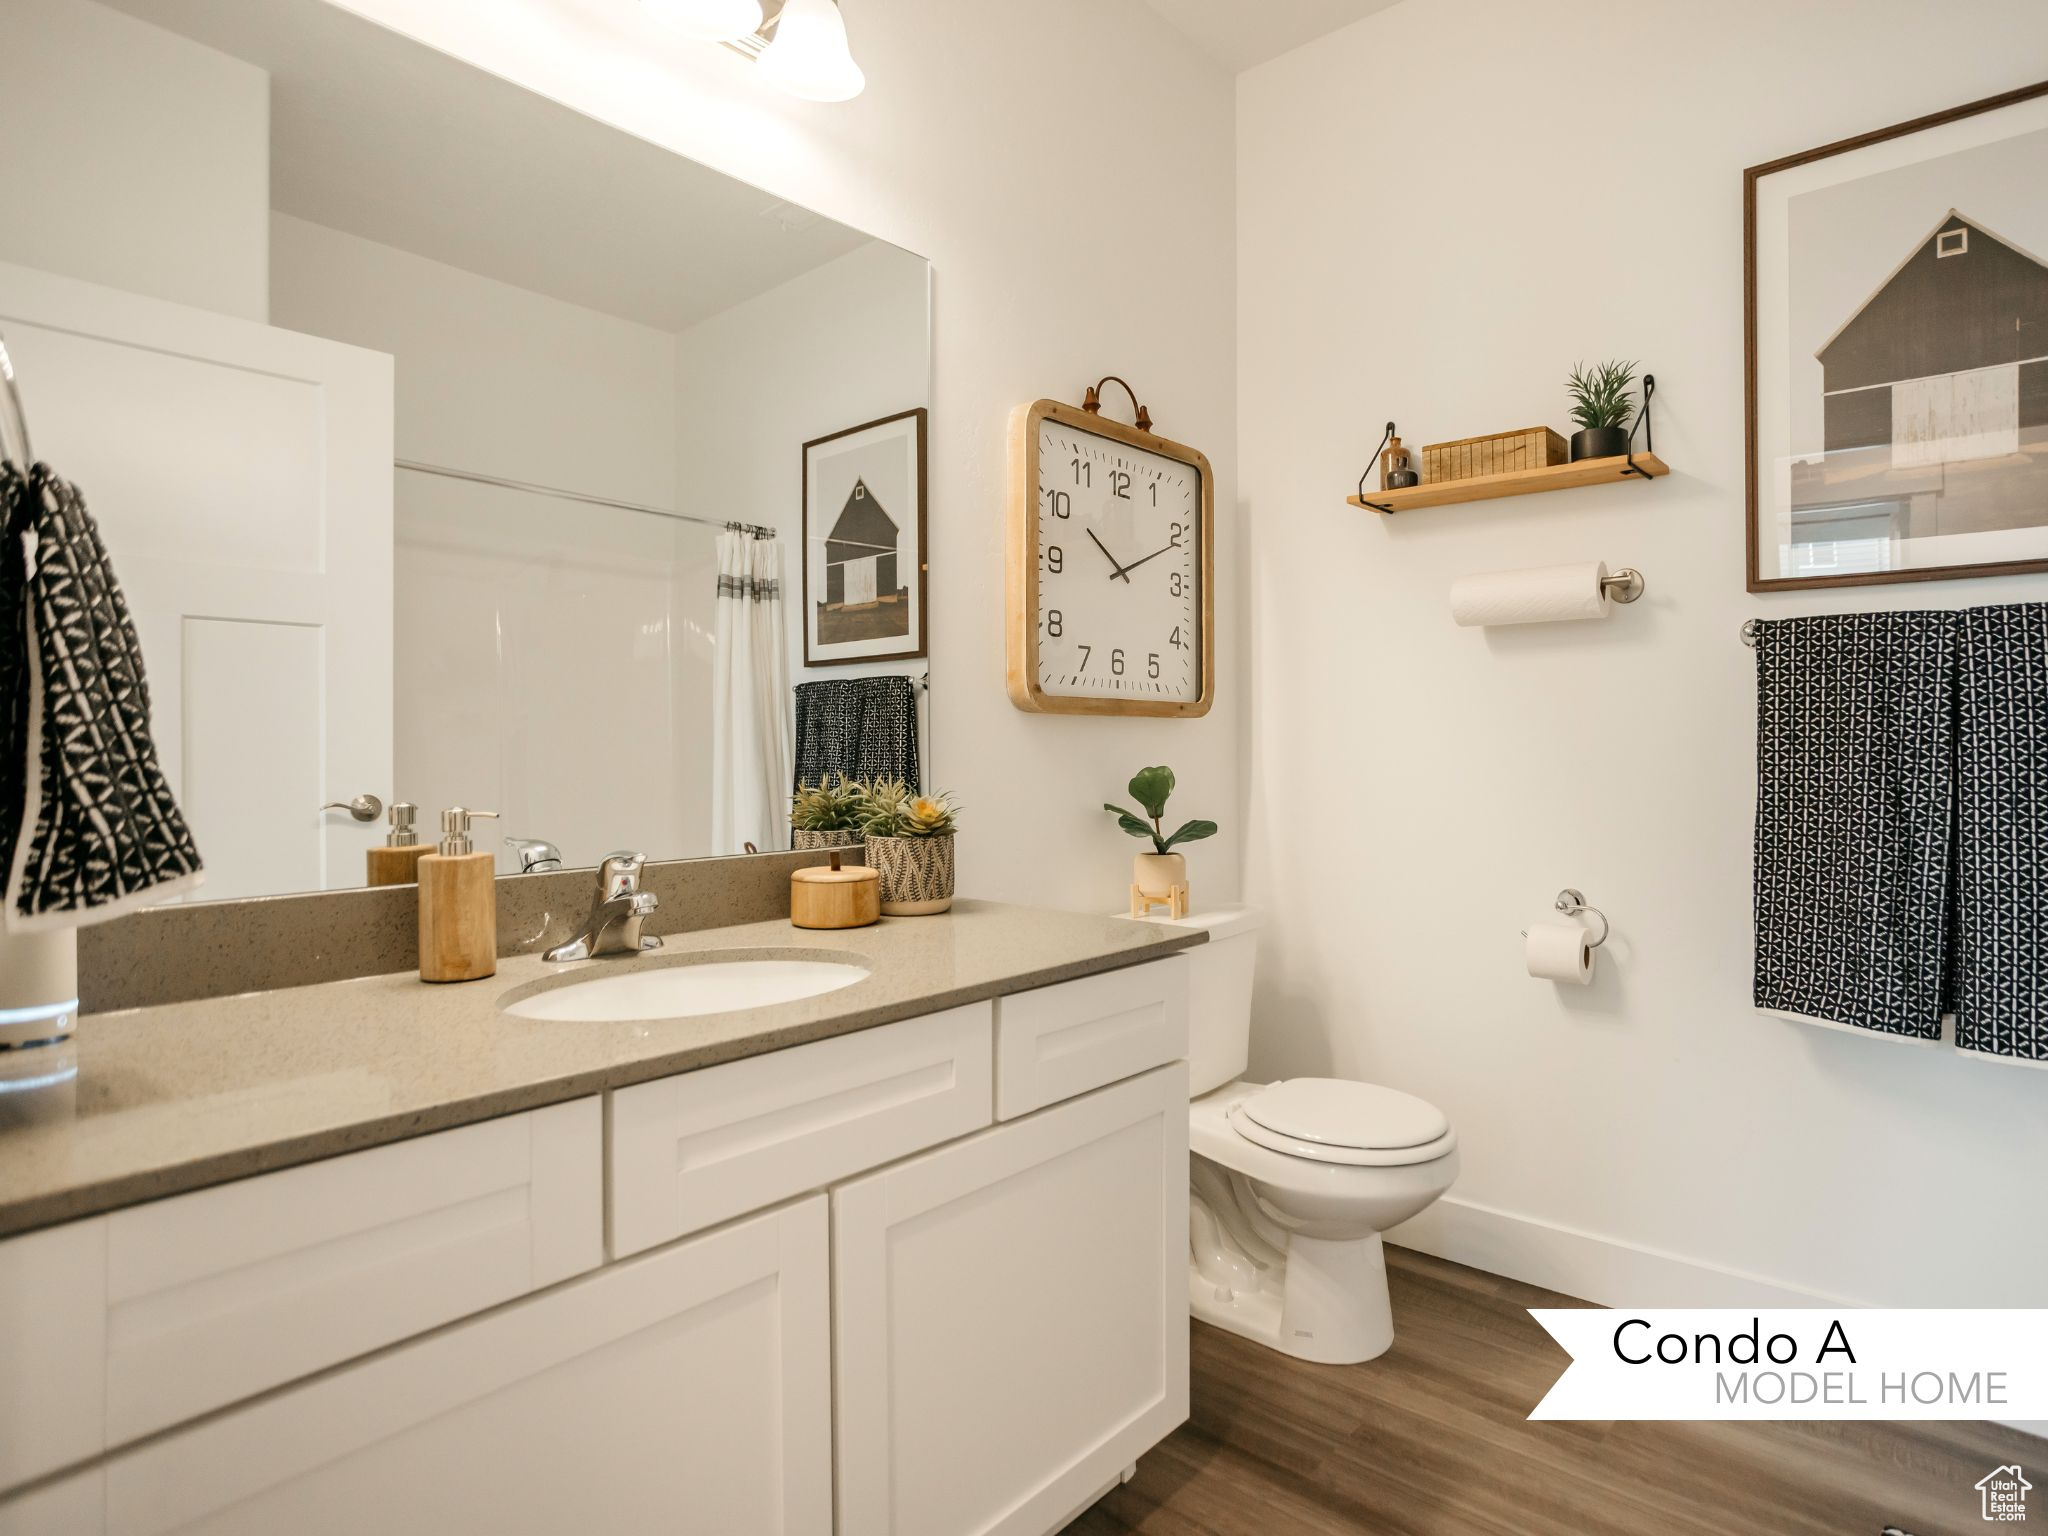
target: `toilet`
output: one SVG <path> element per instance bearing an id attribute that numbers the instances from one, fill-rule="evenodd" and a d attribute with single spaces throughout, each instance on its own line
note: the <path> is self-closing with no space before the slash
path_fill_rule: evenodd
<path id="1" fill-rule="evenodd" d="M 1386 1087 L 1343 1079 L 1297 1078 L 1264 1085 L 1245 1081 L 1259 910 L 1241 906 L 1210 909 L 1167 924 L 1207 929 L 1210 942 L 1186 953 L 1190 963 L 1190 1303 L 1194 1316 L 1300 1359 L 1339 1365 L 1371 1360 L 1392 1346 L 1393 1328 L 1381 1233 L 1425 1209 L 1448 1190 L 1459 1171 L 1455 1132 L 1442 1112 L 1424 1100 Z"/>

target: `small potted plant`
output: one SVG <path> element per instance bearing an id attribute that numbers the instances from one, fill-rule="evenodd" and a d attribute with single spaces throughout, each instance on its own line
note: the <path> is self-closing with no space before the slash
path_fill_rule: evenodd
<path id="1" fill-rule="evenodd" d="M 1569 440 L 1570 461 L 1625 455 L 1629 448 L 1628 427 L 1632 413 L 1632 391 L 1636 365 L 1631 361 L 1610 361 L 1588 368 L 1582 364 L 1574 365 L 1567 377 L 1567 391 L 1573 401 L 1570 416 L 1579 429 Z"/>
<path id="2" fill-rule="evenodd" d="M 1144 916 L 1154 904 L 1166 904 L 1170 917 L 1180 918 L 1189 911 L 1189 889 L 1185 856 L 1172 851 L 1177 845 L 1213 836 L 1219 829 L 1214 821 L 1188 820 L 1169 836 L 1162 829 L 1166 803 L 1176 784 L 1174 772 L 1167 766 L 1144 767 L 1129 781 L 1128 790 L 1150 821 L 1107 801 L 1103 808 L 1117 817 L 1121 828 L 1132 836 L 1151 840 L 1155 851 L 1134 856 L 1131 890 L 1131 916 Z"/>
<path id="3" fill-rule="evenodd" d="M 886 916 L 923 915 L 944 912 L 951 906 L 955 888 L 955 836 L 958 815 L 949 793 L 928 796 L 915 793 L 901 780 L 878 780 L 864 788 L 862 816 L 866 863 L 879 873 L 881 912 Z"/>
<path id="4" fill-rule="evenodd" d="M 863 811 L 866 786 L 841 774 L 827 774 L 818 784 L 800 783 L 791 803 L 792 847 L 798 851 L 859 845 L 863 840 Z"/>

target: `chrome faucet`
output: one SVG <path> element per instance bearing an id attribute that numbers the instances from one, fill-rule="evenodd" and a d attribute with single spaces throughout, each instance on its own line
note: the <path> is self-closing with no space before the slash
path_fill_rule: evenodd
<path id="1" fill-rule="evenodd" d="M 515 837 L 506 837 L 503 844 L 518 858 L 520 874 L 557 871 L 562 869 L 562 857 L 558 848 L 553 844 L 544 840 Z"/>
<path id="2" fill-rule="evenodd" d="M 580 934 L 542 953 L 544 962 L 576 961 L 602 955 L 632 954 L 659 949 L 664 941 L 658 936 L 642 936 L 642 921 L 659 906 L 657 895 L 638 888 L 646 857 L 638 852 L 620 851 L 607 855 L 598 869 L 598 888 L 594 904 Z"/>

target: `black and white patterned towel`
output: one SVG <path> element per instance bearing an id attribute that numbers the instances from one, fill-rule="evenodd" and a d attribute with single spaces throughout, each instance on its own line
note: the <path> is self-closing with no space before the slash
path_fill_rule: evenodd
<path id="1" fill-rule="evenodd" d="M 796 686 L 795 785 L 819 783 L 834 773 L 857 779 L 900 779 L 918 790 L 921 786 L 915 681 L 899 674 L 809 681 Z"/>
<path id="2" fill-rule="evenodd" d="M 1954 817 L 1953 689 L 1957 615 L 1943 612 L 1897 612 L 1802 618 L 1758 623 L 1758 803 L 1755 843 L 1756 1006 L 1929 1042 L 1938 1040 L 1946 1000 Z"/>
<path id="3" fill-rule="evenodd" d="M 1971 609 L 1959 615 L 1957 767 L 1958 875 L 1955 994 L 1956 1042 L 1963 1049 L 2034 1061 L 2048 1060 L 2048 858 L 2048 604 L 2024 604 Z"/>
<path id="4" fill-rule="evenodd" d="M 0 873 L 5 875 L 5 923 L 11 932 L 74 926 L 109 917 L 199 883 L 202 864 L 160 767 L 150 728 L 149 698 L 139 643 L 93 519 L 76 489 L 37 465 L 25 478 L 8 465 L 0 471 L 0 749 Z"/>

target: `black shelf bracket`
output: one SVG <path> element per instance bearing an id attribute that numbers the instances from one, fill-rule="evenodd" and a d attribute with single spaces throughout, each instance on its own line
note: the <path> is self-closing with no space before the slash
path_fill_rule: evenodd
<path id="1" fill-rule="evenodd" d="M 1626 465 L 1622 472 L 1624 476 L 1637 476 L 1647 479 L 1652 478 L 1648 471 L 1636 465 L 1634 457 L 1635 432 L 1639 429 L 1643 432 L 1643 445 L 1645 453 L 1654 453 L 1651 417 L 1651 400 L 1656 387 L 1654 375 L 1645 373 L 1643 377 L 1643 402 L 1629 433 Z"/>
<path id="2" fill-rule="evenodd" d="M 1370 455 L 1366 469 L 1359 477 L 1357 499 L 1363 507 L 1387 515 L 1393 515 L 1395 509 L 1391 506 L 1375 503 L 1366 499 L 1366 488 L 1367 482 L 1379 460 L 1380 454 L 1394 435 L 1395 422 L 1389 420 L 1379 444 Z"/>

